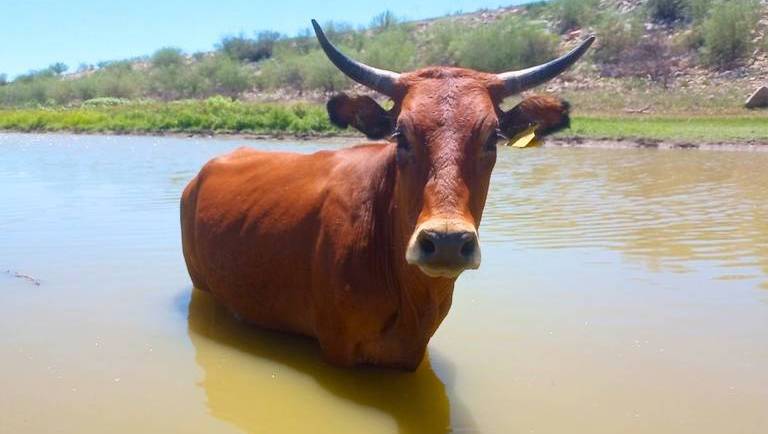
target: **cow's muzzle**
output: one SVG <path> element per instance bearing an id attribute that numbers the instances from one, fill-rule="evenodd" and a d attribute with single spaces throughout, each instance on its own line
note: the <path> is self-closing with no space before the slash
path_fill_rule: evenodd
<path id="1" fill-rule="evenodd" d="M 418 266 L 423 273 L 431 277 L 440 277 L 455 278 L 466 269 L 477 269 L 481 261 L 480 249 L 478 236 L 474 226 L 460 220 L 433 219 L 423 223 L 417 227 L 409 242 L 406 254 L 406 259 L 409 264 Z"/>

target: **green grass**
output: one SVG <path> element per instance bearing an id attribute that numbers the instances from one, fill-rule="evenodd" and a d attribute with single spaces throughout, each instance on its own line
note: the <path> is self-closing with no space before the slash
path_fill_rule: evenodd
<path id="1" fill-rule="evenodd" d="M 223 134 L 234 133 L 288 135 L 334 135 L 342 132 L 330 124 L 323 104 L 272 104 L 239 102 L 220 97 L 204 100 L 193 100 L 174 102 L 124 102 L 99 105 L 93 104 L 70 108 L 0 109 L 0 130 L 34 132 L 54 131 L 119 133 L 124 134 L 177 133 L 202 134 L 216 133 Z M 571 129 L 559 134 L 562 137 L 629 139 L 643 139 L 708 142 L 768 140 L 768 111 L 738 115 L 623 115 L 587 114 L 574 117 Z"/>
<path id="2" fill-rule="evenodd" d="M 339 131 L 330 124 L 324 108 L 318 105 L 292 104 L 249 104 L 218 97 L 205 100 L 193 100 L 165 103 L 155 102 L 133 103 L 121 105 L 97 107 L 19 109 L 0 109 L 0 129 L 27 132 L 54 131 L 132 133 L 243 133 L 268 134 L 325 134 Z"/>
<path id="3" fill-rule="evenodd" d="M 686 117 L 681 116 L 659 117 L 645 117 L 641 115 L 632 117 L 618 117 L 600 116 L 578 117 L 573 119 L 571 129 L 560 134 L 565 137 L 603 138 L 620 139 L 647 139 L 677 141 L 714 142 L 735 141 L 740 142 L 756 140 L 761 141 L 768 141 L 768 117 L 756 115 L 750 116 L 708 116 Z"/>

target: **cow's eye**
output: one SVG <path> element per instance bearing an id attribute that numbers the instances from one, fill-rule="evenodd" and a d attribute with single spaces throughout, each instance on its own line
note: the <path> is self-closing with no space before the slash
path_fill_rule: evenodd
<path id="1" fill-rule="evenodd" d="M 397 160 L 400 164 L 404 164 L 411 160 L 411 147 L 408 141 L 406 135 L 401 131 L 399 130 L 391 135 L 391 140 L 397 142 Z"/>
<path id="2" fill-rule="evenodd" d="M 496 150 L 497 143 L 502 140 L 508 140 L 501 130 L 497 129 L 492 132 L 489 136 L 485 145 L 484 149 L 489 152 L 495 152 Z"/>
<path id="3" fill-rule="evenodd" d="M 396 141 L 398 150 L 407 150 L 410 148 L 410 144 L 408 143 L 406 135 L 402 131 L 398 130 L 393 133 L 390 140 Z"/>

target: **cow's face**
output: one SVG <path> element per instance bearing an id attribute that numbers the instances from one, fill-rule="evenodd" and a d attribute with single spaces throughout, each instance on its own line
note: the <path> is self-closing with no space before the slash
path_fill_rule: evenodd
<path id="1" fill-rule="evenodd" d="M 479 267 L 481 258 L 478 229 L 488 189 L 492 169 L 495 163 L 499 124 L 496 107 L 481 75 L 465 70 L 444 68 L 425 70 L 402 77 L 407 89 L 393 127 L 393 138 L 396 143 L 399 190 L 398 206 L 403 207 L 414 227 L 406 248 L 406 261 L 432 277 L 455 277 L 465 270 Z"/>
<path id="2" fill-rule="evenodd" d="M 506 96 L 553 77 L 557 69 L 561 71 L 580 57 L 592 41 L 587 41 L 574 51 L 550 64 L 515 73 L 490 74 L 460 68 L 436 67 L 400 74 L 368 67 L 344 56 L 329 43 L 317 24 L 313 22 L 319 41 L 332 62 L 350 77 L 392 98 L 395 103 L 391 110 L 385 110 L 369 97 L 338 95 L 331 99 L 327 106 L 331 121 L 342 128 L 352 126 L 374 139 L 388 138 L 395 143 L 398 184 L 396 200 L 402 227 L 413 228 L 407 242 L 405 259 L 428 276 L 438 278 L 456 278 L 463 270 L 479 268 L 481 258 L 478 229 L 487 194 L 491 172 L 496 160 L 496 146 L 501 138 L 510 137 L 535 124 L 539 133 L 551 132 L 568 125 L 568 104 L 553 97 L 530 97 L 508 112 L 499 110 L 499 103 Z"/>

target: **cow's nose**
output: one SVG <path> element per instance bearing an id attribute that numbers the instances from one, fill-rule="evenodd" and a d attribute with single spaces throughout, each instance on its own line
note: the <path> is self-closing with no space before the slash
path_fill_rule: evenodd
<path id="1" fill-rule="evenodd" d="M 429 228 L 424 228 L 417 232 L 407 254 L 407 259 L 409 263 L 419 266 L 425 274 L 435 277 L 454 277 L 467 269 L 478 268 L 480 263 L 480 254 L 477 235 L 474 230 L 441 231 Z"/>
<path id="2" fill-rule="evenodd" d="M 422 262 L 448 266 L 461 266 L 471 259 L 476 248 L 477 242 L 474 232 L 458 232 L 446 233 L 429 230 L 423 230 L 418 237 L 418 245 L 421 250 Z"/>

